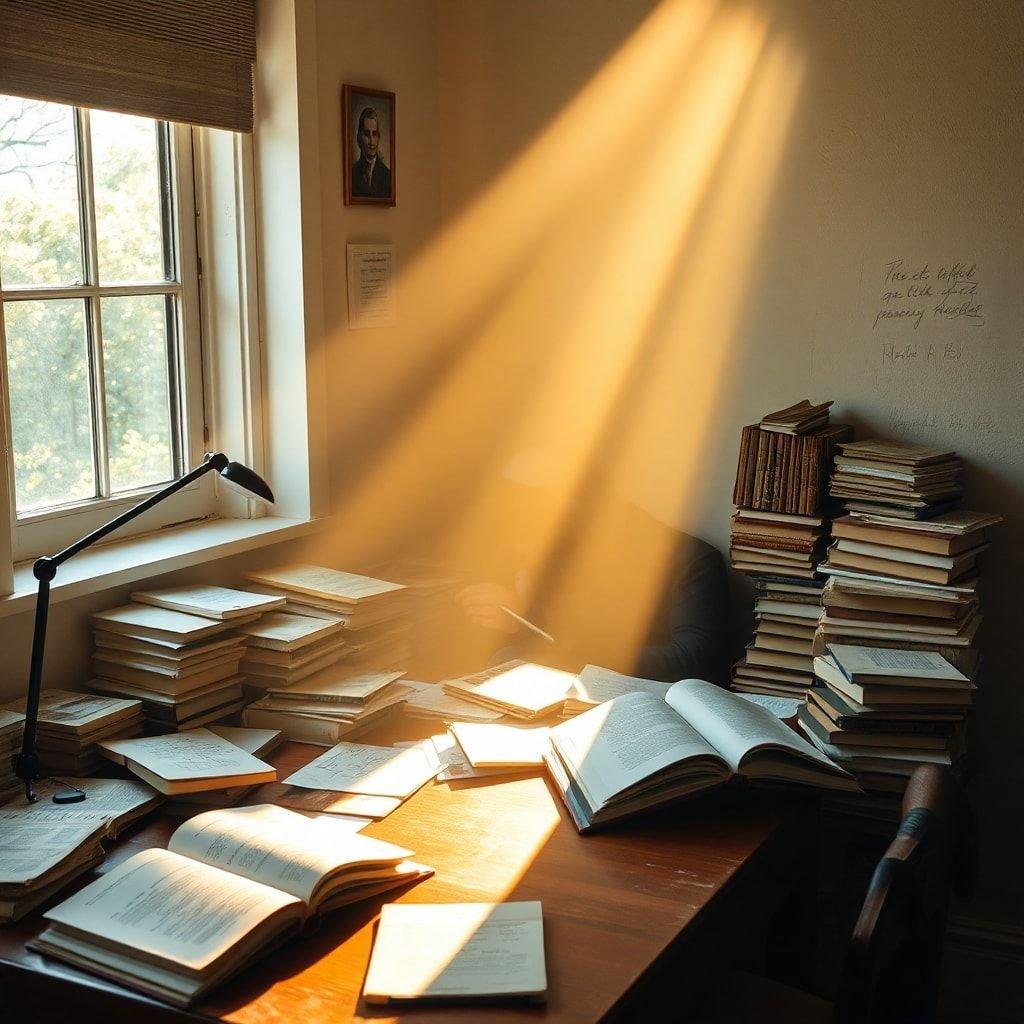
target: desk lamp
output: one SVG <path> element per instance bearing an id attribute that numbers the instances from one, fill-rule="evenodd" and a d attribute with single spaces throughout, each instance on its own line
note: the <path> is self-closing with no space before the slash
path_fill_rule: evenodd
<path id="1" fill-rule="evenodd" d="M 42 670 L 47 622 L 50 585 L 58 569 L 64 562 L 207 473 L 217 471 L 228 485 L 244 494 L 272 503 L 275 495 L 260 476 L 240 463 L 231 461 L 222 453 L 208 453 L 201 465 L 56 554 L 39 558 L 33 565 L 33 574 L 39 583 L 38 590 L 31 657 L 28 696 L 21 752 L 14 758 L 14 771 L 24 781 L 26 799 L 30 804 L 38 800 L 32 783 L 41 777 L 36 747 L 37 722 L 41 695 Z M 54 803 L 71 803 L 83 801 L 87 794 L 71 787 L 68 792 L 53 795 Z"/>

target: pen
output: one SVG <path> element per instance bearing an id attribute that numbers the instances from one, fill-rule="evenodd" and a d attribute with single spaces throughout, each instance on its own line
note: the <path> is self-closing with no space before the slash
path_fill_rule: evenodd
<path id="1" fill-rule="evenodd" d="M 519 623 L 524 626 L 550 643 L 555 643 L 554 638 L 549 634 L 537 626 L 505 606 L 498 606 L 500 610 L 506 613 Z"/>

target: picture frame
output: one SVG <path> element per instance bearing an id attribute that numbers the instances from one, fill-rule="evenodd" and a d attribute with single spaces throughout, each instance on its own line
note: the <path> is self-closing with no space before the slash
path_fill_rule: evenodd
<path id="1" fill-rule="evenodd" d="M 357 85 L 343 84 L 342 91 L 343 173 L 344 205 L 396 206 L 396 99 L 394 93 Z"/>

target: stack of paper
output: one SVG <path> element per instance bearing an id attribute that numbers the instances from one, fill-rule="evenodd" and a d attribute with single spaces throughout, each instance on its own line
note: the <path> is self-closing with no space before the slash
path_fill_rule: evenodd
<path id="1" fill-rule="evenodd" d="M 22 783 L 14 773 L 13 758 L 20 749 L 23 733 L 24 713 L 0 709 L 0 804 L 21 790 Z"/>
<path id="2" fill-rule="evenodd" d="M 135 603 L 92 615 L 96 647 L 93 659 L 95 678 L 88 684 L 90 689 L 140 700 L 149 732 L 167 732 L 191 728 L 221 719 L 240 710 L 244 703 L 239 668 L 246 645 L 235 629 L 255 621 L 260 613 L 245 605 L 245 614 L 213 618 L 143 603 Z M 169 591 L 152 591 L 163 600 L 173 600 L 180 588 Z M 212 613 L 226 614 L 208 595 L 206 608 Z M 189 588 L 205 593 L 222 588 Z M 221 604 L 231 603 L 235 598 L 225 598 Z M 223 591 L 230 596 L 241 592 Z"/>
<path id="3" fill-rule="evenodd" d="M 410 692 L 399 683 L 401 672 L 359 672 L 339 663 L 290 685 L 268 689 L 266 697 L 248 706 L 243 713 L 243 721 L 248 726 L 278 729 L 289 739 L 331 745 L 343 737 L 350 737 L 382 723 L 400 710 L 401 702 Z"/>
<path id="4" fill-rule="evenodd" d="M 142 732 L 143 722 L 141 704 L 136 700 L 59 690 L 44 690 L 41 695 L 37 730 L 36 747 L 42 769 L 45 773 L 88 774 L 96 770 L 103 762 L 97 747 L 98 742 L 111 738 L 138 736 Z M 25 701 L 21 700 L 6 705 L 2 709 L 23 714 Z"/>
<path id="5" fill-rule="evenodd" d="M 811 691 L 797 718 L 802 729 L 821 750 L 852 773 L 864 788 L 901 791 L 914 768 L 925 763 L 953 765 L 963 753 L 963 722 L 973 698 L 974 687 L 967 677 L 936 652 L 923 652 L 833 644 L 828 654 L 815 660 L 816 672 L 823 685 Z"/>
<path id="6" fill-rule="evenodd" d="M 290 685 L 336 663 L 344 654 L 346 647 L 342 622 L 276 611 L 261 617 L 259 621 L 240 628 L 245 639 L 246 651 L 241 666 L 247 677 L 247 687 L 254 687 L 260 696 L 268 690 Z"/>
<path id="7" fill-rule="evenodd" d="M 363 996 L 368 1003 L 486 999 L 498 997 L 543 1001 L 547 988 L 541 903 L 534 901 L 502 903 L 424 904 L 389 904 L 383 907 L 364 987 Z"/>
<path id="8" fill-rule="evenodd" d="M 501 721 L 505 716 L 500 712 L 452 695 L 446 692 L 442 684 L 403 680 L 403 685 L 411 691 L 404 699 L 403 708 L 405 714 L 410 718 L 447 721 L 461 721 L 491 723 Z"/>
<path id="9" fill-rule="evenodd" d="M 577 678 L 574 674 L 531 663 L 513 662 L 477 675 L 444 681 L 443 686 L 448 694 L 516 718 L 531 720 L 562 710 L 564 703 L 572 691 Z"/>
<path id="10" fill-rule="evenodd" d="M 101 752 L 111 760 L 124 766 L 166 796 L 260 784 L 276 780 L 276 769 L 236 745 L 204 728 L 167 735 L 105 742 L 100 745 Z"/>
<path id="11" fill-rule="evenodd" d="M 879 513 L 907 519 L 929 518 L 955 507 L 963 492 L 961 459 L 951 450 L 877 439 L 840 443 L 841 454 L 836 455 L 829 494 L 842 500 L 847 509 Z"/>
<path id="12" fill-rule="evenodd" d="M 402 584 L 318 566 L 299 564 L 248 573 L 254 591 L 287 598 L 282 611 L 341 621 L 346 645 L 342 660 L 349 666 L 382 671 L 388 669 L 407 670 L 410 656 L 410 621 L 406 590 Z"/>
<path id="13" fill-rule="evenodd" d="M 54 894 L 71 880 L 99 863 L 104 855 L 100 840 L 105 837 L 116 837 L 123 828 L 160 804 L 162 798 L 151 788 L 136 780 L 68 779 L 67 784 L 86 791 L 86 801 L 72 805 L 57 805 L 50 799 L 54 793 L 66 788 L 60 780 L 42 780 L 35 785 L 39 801 L 29 804 L 21 794 L 0 807 L 0 921 L 16 920 Z"/>

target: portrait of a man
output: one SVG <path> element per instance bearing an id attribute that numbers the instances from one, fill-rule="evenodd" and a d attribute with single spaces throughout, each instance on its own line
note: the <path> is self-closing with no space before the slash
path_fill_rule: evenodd
<path id="1" fill-rule="evenodd" d="M 343 124 L 345 143 L 345 204 L 395 205 L 395 94 L 345 84 L 343 88 Z"/>

